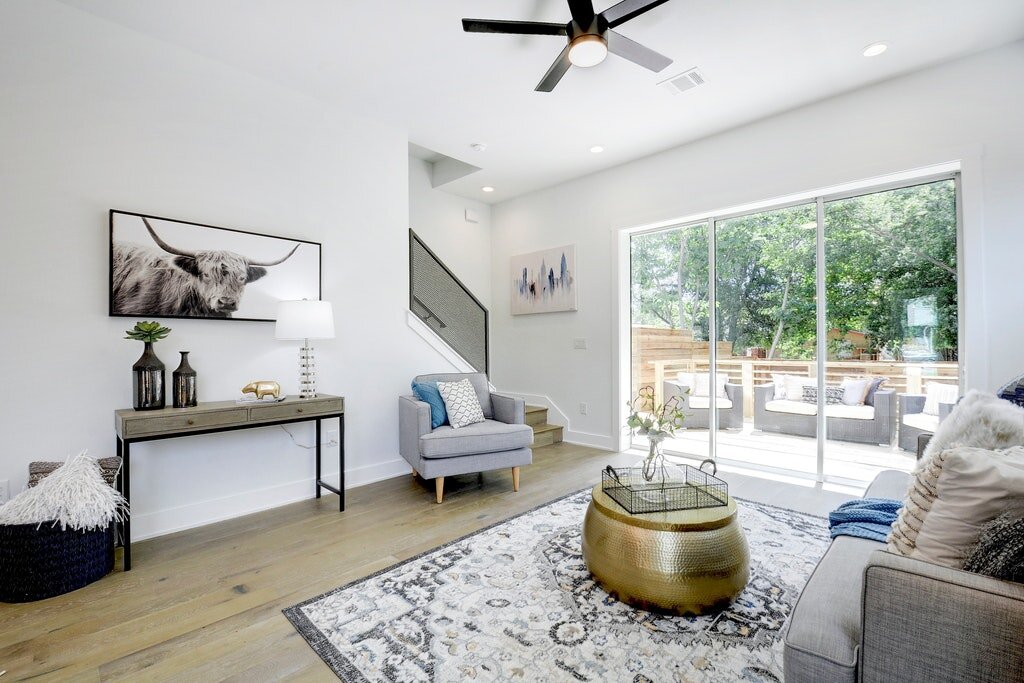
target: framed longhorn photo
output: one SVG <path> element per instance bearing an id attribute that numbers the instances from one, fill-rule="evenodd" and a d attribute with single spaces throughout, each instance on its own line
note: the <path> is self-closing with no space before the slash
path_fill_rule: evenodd
<path id="1" fill-rule="evenodd" d="M 110 210 L 110 287 L 109 314 L 113 316 L 274 321 L 279 300 L 321 299 L 321 244 L 122 211 Z"/>

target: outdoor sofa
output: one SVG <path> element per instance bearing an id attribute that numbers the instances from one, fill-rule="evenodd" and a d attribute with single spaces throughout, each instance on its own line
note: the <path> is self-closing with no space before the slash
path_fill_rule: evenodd
<path id="1" fill-rule="evenodd" d="M 940 422 L 946 418 L 952 410 L 956 402 L 954 397 L 958 391 L 958 387 L 951 387 L 950 392 L 937 401 L 935 409 L 930 409 L 927 405 L 927 394 L 918 394 L 902 393 L 898 395 L 899 425 L 899 446 L 902 450 L 914 452 L 917 448 L 919 437 L 925 435 L 934 434 Z"/>
<path id="2" fill-rule="evenodd" d="M 708 429 L 710 425 L 710 397 L 693 396 L 691 388 L 676 380 L 664 380 L 664 401 L 668 401 L 673 397 L 677 397 L 679 407 L 686 417 L 682 427 L 689 429 Z M 744 417 L 743 394 L 743 385 L 727 383 L 725 389 L 728 398 L 717 397 L 718 428 L 722 429 L 733 428 L 742 430 Z"/>
<path id="3" fill-rule="evenodd" d="M 832 440 L 883 445 L 892 445 L 897 423 L 896 393 L 892 390 L 877 390 L 874 395 L 874 406 L 826 405 L 827 437 Z M 754 386 L 754 429 L 798 436 L 814 437 L 817 433 L 817 405 L 799 401 L 774 399 L 775 384 L 770 383 Z"/>

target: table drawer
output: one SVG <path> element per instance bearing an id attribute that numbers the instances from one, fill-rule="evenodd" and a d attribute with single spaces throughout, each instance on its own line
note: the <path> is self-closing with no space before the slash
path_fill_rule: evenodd
<path id="1" fill-rule="evenodd" d="M 125 421 L 125 432 L 128 437 L 180 431 L 187 431 L 245 423 L 248 418 L 248 411 L 244 408 L 237 409 L 198 413 L 131 419 Z"/>
<path id="2" fill-rule="evenodd" d="M 339 413 L 343 411 L 343 398 L 312 401 L 308 402 L 290 401 L 283 403 L 264 406 L 255 406 L 250 408 L 251 415 L 250 419 L 254 422 L 269 420 L 310 417 L 328 413 Z"/>

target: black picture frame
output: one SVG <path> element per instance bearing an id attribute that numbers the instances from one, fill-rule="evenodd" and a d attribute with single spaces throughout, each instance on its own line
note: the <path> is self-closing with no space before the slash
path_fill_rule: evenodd
<path id="1" fill-rule="evenodd" d="M 283 300 L 322 299 L 322 243 L 115 209 L 109 209 L 109 245 L 108 316 L 113 317 L 190 319 L 274 322 L 276 303 Z M 246 250 L 262 255 L 245 256 Z"/>

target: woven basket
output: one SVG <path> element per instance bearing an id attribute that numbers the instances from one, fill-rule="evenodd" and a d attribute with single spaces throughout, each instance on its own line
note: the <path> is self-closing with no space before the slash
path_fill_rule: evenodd
<path id="1" fill-rule="evenodd" d="M 13 525 L 0 525 L 0 601 L 9 603 L 39 600 L 76 590 L 103 577 L 114 568 L 114 527 L 90 531 L 62 530 L 48 521 L 40 525 L 35 524 Z"/>

